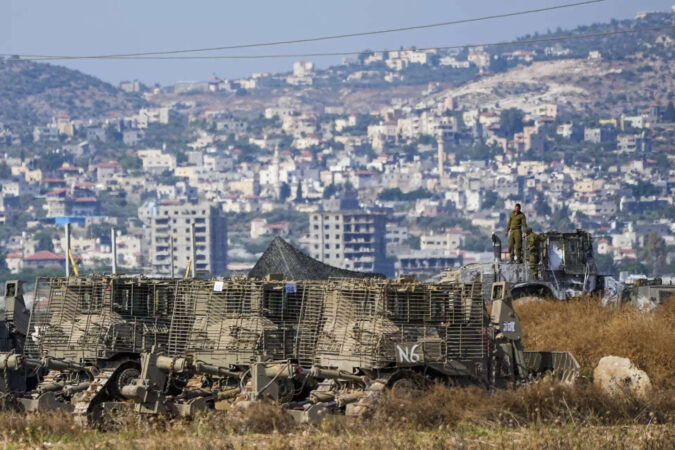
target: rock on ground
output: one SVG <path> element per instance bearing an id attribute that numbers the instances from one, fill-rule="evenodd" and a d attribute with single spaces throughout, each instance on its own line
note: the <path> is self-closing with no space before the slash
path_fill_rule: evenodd
<path id="1" fill-rule="evenodd" d="M 639 396 L 644 396 L 651 388 L 651 382 L 646 372 L 637 368 L 629 359 L 615 356 L 606 356 L 601 359 L 594 371 L 594 383 L 609 393 L 629 392 Z"/>

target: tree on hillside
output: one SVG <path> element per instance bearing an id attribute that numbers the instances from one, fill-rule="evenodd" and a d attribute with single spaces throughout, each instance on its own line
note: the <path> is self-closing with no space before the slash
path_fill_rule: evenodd
<path id="1" fill-rule="evenodd" d="M 642 262 L 647 268 L 649 271 L 651 276 L 657 276 L 662 275 L 666 267 L 666 262 L 667 250 L 665 240 L 659 234 L 652 232 L 647 235 L 644 246 L 638 251 L 638 260 Z"/>
<path id="2" fill-rule="evenodd" d="M 552 211 L 550 207 L 546 201 L 544 195 L 539 195 L 537 198 L 536 202 L 534 204 L 534 210 L 540 215 L 544 215 L 548 216 L 551 215 Z"/>
<path id="3" fill-rule="evenodd" d="M 622 272 L 628 272 L 632 274 L 641 274 L 646 275 L 649 269 L 645 265 L 640 262 L 636 260 L 631 260 L 627 261 L 622 261 L 617 267 L 617 271 Z"/>
<path id="4" fill-rule="evenodd" d="M 499 199 L 500 199 L 498 195 L 495 191 L 486 191 L 482 199 L 481 206 L 482 209 L 487 209 L 492 208 L 496 206 Z"/>
<path id="5" fill-rule="evenodd" d="M 638 180 L 637 184 L 630 186 L 634 196 L 638 198 L 645 196 L 649 196 L 658 195 L 661 191 L 661 189 L 657 187 L 648 181 Z"/>
<path id="6" fill-rule="evenodd" d="M 41 155 L 37 162 L 37 167 L 44 171 L 52 171 L 62 166 L 65 160 L 64 155 L 57 153 L 52 152 Z"/>
<path id="7" fill-rule="evenodd" d="M 500 121 L 502 130 L 512 139 L 515 133 L 523 132 L 523 124 L 524 112 L 516 108 L 510 108 L 501 111 L 500 116 Z"/>
<path id="8" fill-rule="evenodd" d="M 413 235 L 409 235 L 407 239 L 402 243 L 406 245 L 407 245 L 412 249 L 416 250 L 420 250 L 421 242 L 421 238 L 418 236 Z"/>
<path id="9" fill-rule="evenodd" d="M 11 170 L 9 166 L 4 162 L 3 161 L 0 165 L 0 179 L 6 179 L 11 177 Z"/>
<path id="10" fill-rule="evenodd" d="M 46 250 L 54 252 L 54 248 L 51 234 L 45 233 L 41 233 L 38 238 L 36 246 L 36 251 Z"/>
<path id="11" fill-rule="evenodd" d="M 0 273 L 6 271 L 7 269 L 6 258 L 6 254 L 2 252 L 0 252 Z"/>
<path id="12" fill-rule="evenodd" d="M 551 229 L 560 232 L 569 232 L 573 231 L 575 227 L 573 223 L 570 218 L 571 214 L 567 206 L 564 206 L 552 214 L 550 222 L 551 226 Z"/>
<path id="13" fill-rule="evenodd" d="M 594 259 L 599 273 L 609 275 L 615 276 L 618 272 L 617 267 L 611 255 L 605 255 L 597 254 L 597 250 L 596 250 Z"/>
<path id="14" fill-rule="evenodd" d="M 282 202 L 289 198 L 291 194 L 291 190 L 290 186 L 286 182 L 282 183 L 280 187 L 280 191 L 279 195 Z"/>
<path id="15" fill-rule="evenodd" d="M 668 104 L 664 113 L 664 121 L 667 122 L 675 122 L 675 107 L 672 101 L 671 100 Z"/>

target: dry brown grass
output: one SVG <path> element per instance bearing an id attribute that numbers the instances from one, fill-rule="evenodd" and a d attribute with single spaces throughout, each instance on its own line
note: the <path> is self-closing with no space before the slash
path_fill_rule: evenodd
<path id="1" fill-rule="evenodd" d="M 438 385 L 421 395 L 413 397 L 387 392 L 373 417 L 366 420 L 355 420 L 342 416 L 329 417 L 320 427 L 298 426 L 276 406 L 263 402 L 199 416 L 191 420 L 150 420 L 132 415 L 121 417 L 115 431 L 105 433 L 89 428 L 71 416 L 61 414 L 21 415 L 0 413 L 0 446 L 15 448 L 147 448 L 154 449 L 251 448 L 374 448 L 590 448 L 671 448 L 675 438 L 675 384 L 671 378 L 675 368 L 671 347 L 675 340 L 675 302 L 647 314 L 630 308 L 604 309 L 595 300 L 579 299 L 567 303 L 554 301 L 534 302 L 516 306 L 524 325 L 526 348 L 571 351 L 579 361 L 586 376 L 572 388 L 541 381 L 515 390 L 487 391 L 481 388 L 451 389 Z M 600 358 L 610 354 L 629 358 L 650 375 L 656 388 L 645 398 L 607 395 L 591 383 L 592 370 Z"/>
<path id="2" fill-rule="evenodd" d="M 208 415 L 193 421 L 178 420 L 166 423 L 160 427 L 144 423 L 134 427 L 130 426 L 113 433 L 104 433 L 85 427 L 73 426 L 48 430 L 49 425 L 38 432 L 34 431 L 38 423 L 52 420 L 52 415 L 17 416 L 13 422 L 18 428 L 0 431 L 0 446 L 7 448 L 100 448 L 147 449 L 172 450 L 238 448 L 291 449 L 325 449 L 364 448 L 372 449 L 449 448 L 508 448 L 529 449 L 552 448 L 626 449 L 651 448 L 655 449 L 670 448 L 675 436 L 675 428 L 671 425 L 651 424 L 647 426 L 626 425 L 622 426 L 550 425 L 535 424 L 517 427 L 494 425 L 444 425 L 428 430 L 416 430 L 405 422 L 395 422 L 390 426 L 375 428 L 351 426 L 341 429 L 329 427 L 315 428 L 305 427 L 274 431 L 266 433 L 240 432 L 221 426 L 224 413 Z M 8 417 L 0 414 L 0 422 Z"/>
<path id="3" fill-rule="evenodd" d="M 675 391 L 655 391 L 645 399 L 625 395 L 611 396 L 592 384 L 584 382 L 575 386 L 568 386 L 541 381 L 515 390 L 499 390 L 492 393 L 477 387 L 451 389 L 438 385 L 420 396 L 410 397 L 388 392 L 370 421 L 360 422 L 361 427 L 373 429 L 402 425 L 418 430 L 427 430 L 442 426 L 457 426 L 516 427 L 577 425 L 594 426 L 625 426 L 675 422 Z"/>
<path id="4" fill-rule="evenodd" d="M 675 301 L 671 301 L 648 312 L 641 312 L 632 307 L 608 308 L 602 307 L 596 298 L 579 298 L 567 302 L 553 301 L 530 302 L 516 306 L 524 331 L 524 344 L 526 349 L 537 350 L 558 350 L 572 352 L 582 367 L 582 372 L 585 376 L 590 377 L 599 360 L 605 356 L 611 355 L 629 358 L 641 369 L 646 371 L 655 387 L 675 390 L 675 307 Z"/>

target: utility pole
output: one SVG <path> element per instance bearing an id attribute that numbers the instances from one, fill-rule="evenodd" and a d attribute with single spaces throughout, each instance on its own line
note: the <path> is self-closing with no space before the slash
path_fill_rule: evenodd
<path id="1" fill-rule="evenodd" d="M 174 279 L 175 277 L 174 255 L 174 250 L 173 235 L 171 235 L 170 238 L 170 270 L 171 278 Z"/>
<path id="2" fill-rule="evenodd" d="M 117 256 L 116 235 L 117 235 L 115 226 L 114 226 L 112 227 L 111 228 L 111 240 L 112 262 L 112 273 L 113 275 L 117 274 Z"/>
<path id="3" fill-rule="evenodd" d="M 196 254 L 195 231 L 195 225 L 194 220 L 191 225 L 191 272 L 192 278 L 196 278 Z"/>
<path id="4" fill-rule="evenodd" d="M 71 224 L 66 222 L 65 227 L 65 238 L 66 242 L 65 257 L 65 273 L 66 277 L 70 277 L 70 265 L 71 233 Z"/>

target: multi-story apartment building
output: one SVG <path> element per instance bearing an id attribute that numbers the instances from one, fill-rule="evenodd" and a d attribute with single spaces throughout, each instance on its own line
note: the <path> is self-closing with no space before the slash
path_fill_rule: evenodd
<path id="1" fill-rule="evenodd" d="M 197 272 L 219 275 L 225 272 L 227 267 L 227 221 L 218 208 L 205 203 L 183 203 L 176 201 L 170 201 L 155 207 L 148 219 L 150 223 L 150 259 L 153 274 L 171 274 L 171 245 L 173 245 L 173 262 L 175 275 L 179 277 L 180 271 L 185 271 L 192 255 L 192 246 L 195 246 L 196 257 L 195 266 Z M 192 242 L 191 230 L 192 224 L 195 224 L 195 231 L 194 242 Z"/>
<path id="2" fill-rule="evenodd" d="M 464 236 L 461 230 L 450 230 L 440 234 L 432 234 L 422 235 L 420 238 L 420 249 L 423 250 L 435 251 L 444 254 L 449 254 L 454 252 L 460 248 L 464 241 Z"/>
<path id="3" fill-rule="evenodd" d="M 390 273 L 386 259 L 386 218 L 384 214 L 355 211 L 340 211 L 338 212 L 318 212 L 310 215 L 310 233 L 308 242 L 311 256 L 325 263 L 341 268 L 365 272 Z"/>

